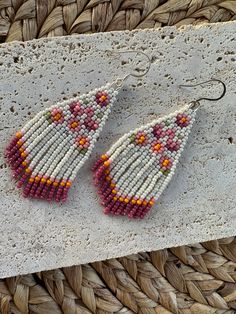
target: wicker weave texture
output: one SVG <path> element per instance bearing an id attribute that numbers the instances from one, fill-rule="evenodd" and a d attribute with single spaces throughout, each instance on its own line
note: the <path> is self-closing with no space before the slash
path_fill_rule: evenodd
<path id="1" fill-rule="evenodd" d="M 161 314 L 173 313 L 184 314 L 231 314 L 236 313 L 236 237 L 157 251 L 149 253 L 144 253 L 96 263 L 15 277 L 0 280 L 0 314 L 57 314 L 61 313 L 72 314 L 87 314 L 96 313 L 101 314 L 120 313 L 129 314 L 133 313 L 150 314 L 154 313 Z M 89 0 L 0 0 L 0 35 L 1 41 L 28 40 L 35 38 L 69 35 L 79 33 L 86 33 L 141 28 L 153 28 L 169 25 L 182 25 L 228 21 L 236 19 L 236 1 L 204 0 Z"/>
<path id="2" fill-rule="evenodd" d="M 179 25 L 219 22 L 227 21 L 236 19 L 236 0 L 230 0 L 228 1 L 222 0 L 123 0 L 0 0 L 0 36 L 2 41 L 24 40 L 24 41 L 36 38 L 69 35 L 77 33 L 84 33 L 99 32 L 117 30 L 131 30 L 137 28 L 154 28 L 169 25 Z"/>
<path id="3" fill-rule="evenodd" d="M 169 313 L 182 314 L 200 314 L 204 313 L 229 314 L 236 313 L 236 237 L 189 246 L 185 246 L 129 256 L 122 258 L 78 266 L 5 279 L 0 281 L 0 313 L 4 314 L 15 313 L 23 313 L 56 314 L 63 313 L 72 314 L 79 313 L 83 314 L 96 313 L 100 314 L 121 313 L 165 314 Z"/>

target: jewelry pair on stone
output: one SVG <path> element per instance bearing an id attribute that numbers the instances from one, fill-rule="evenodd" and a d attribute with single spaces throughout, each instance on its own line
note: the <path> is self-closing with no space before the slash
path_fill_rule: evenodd
<path id="1" fill-rule="evenodd" d="M 90 155 L 120 91 L 124 83 L 129 76 L 142 77 L 148 72 L 151 64 L 149 56 L 142 52 L 136 52 L 144 55 L 148 60 L 148 66 L 145 73 L 139 74 L 133 73 L 81 96 L 59 103 L 40 112 L 21 129 L 15 135 L 6 150 L 6 156 L 8 163 L 12 169 L 14 178 L 17 182 L 17 186 L 23 190 L 23 196 L 61 202 L 66 201 L 69 190 L 78 172 Z M 201 100 L 220 100 L 226 92 L 226 85 L 220 80 L 213 79 L 206 82 L 215 81 L 222 84 L 223 90 L 221 96 L 215 99 L 202 98 L 185 105 L 175 112 L 155 120 L 124 135 L 97 161 L 93 168 L 94 182 L 97 188 L 105 214 L 126 215 L 130 218 L 144 218 L 154 204 L 159 198 L 174 174 L 178 162 L 187 140 Z"/>

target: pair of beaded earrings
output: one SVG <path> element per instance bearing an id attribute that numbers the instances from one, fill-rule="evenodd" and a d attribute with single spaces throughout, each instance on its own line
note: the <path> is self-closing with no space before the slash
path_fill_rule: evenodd
<path id="1" fill-rule="evenodd" d="M 17 182 L 17 186 L 23 189 L 23 196 L 27 197 L 44 199 L 50 201 L 64 202 L 67 198 L 68 192 L 79 170 L 88 159 L 116 99 L 117 94 L 121 89 L 125 80 L 130 76 L 140 77 L 148 73 L 151 63 L 150 58 L 142 52 L 137 52 L 147 56 L 149 63 L 147 70 L 141 74 L 131 73 L 124 77 L 81 96 L 59 103 L 40 112 L 19 131 L 15 135 L 6 150 L 6 158 L 13 171 L 13 176 Z M 187 104 L 175 112 L 155 120 L 148 124 L 131 131 L 123 136 L 111 147 L 109 151 L 102 155 L 93 168 L 94 176 L 94 182 L 97 187 L 100 198 L 106 214 L 126 215 L 130 218 L 143 218 L 159 198 L 172 177 L 187 140 L 201 100 L 218 100 L 222 98 L 227 90 L 225 84 L 219 80 L 213 79 L 223 85 L 222 95 L 217 99 L 202 98 Z"/>

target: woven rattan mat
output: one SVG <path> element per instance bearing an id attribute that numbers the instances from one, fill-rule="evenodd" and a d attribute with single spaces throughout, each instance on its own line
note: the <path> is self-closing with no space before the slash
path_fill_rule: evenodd
<path id="1" fill-rule="evenodd" d="M 74 314 L 96 313 L 100 314 L 117 313 L 140 313 L 147 314 L 158 313 L 162 314 L 169 313 L 199 314 L 204 313 L 236 313 L 236 237 L 157 251 L 149 253 L 142 253 L 122 258 L 78 266 L 5 279 L 0 281 L 0 313 L 4 314 L 9 313 L 55 314 L 59 313 Z M 78 33 L 84 33 L 141 28 L 154 28 L 170 25 L 194 24 L 227 21 L 236 19 L 236 1 L 204 0 L 100 0 L 0 0 L 0 41 L 27 40 L 36 38 L 68 35 Z"/>

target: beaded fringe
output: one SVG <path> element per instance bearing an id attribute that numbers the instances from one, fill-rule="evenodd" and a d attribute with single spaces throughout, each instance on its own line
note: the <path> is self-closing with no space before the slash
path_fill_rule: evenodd
<path id="1" fill-rule="evenodd" d="M 16 187 L 23 188 L 23 196 L 28 197 L 59 201 L 65 201 L 69 190 L 74 179 L 77 173 L 89 156 L 103 126 L 104 125 L 116 97 L 117 91 L 112 88 L 109 83 L 106 86 L 83 95 L 53 106 L 40 112 L 19 131 L 12 140 L 6 150 L 6 157 L 8 162 L 12 169 L 14 179 L 18 182 Z"/>
<path id="2" fill-rule="evenodd" d="M 110 150 L 100 158 L 94 166 L 94 182 L 98 189 L 98 191 L 105 214 L 126 215 L 130 218 L 144 218 L 154 204 L 158 199 L 171 179 L 173 175 L 180 156 L 188 137 L 195 115 L 195 110 L 192 110 L 188 104 L 181 110 L 156 120 L 149 124 L 126 134 L 112 146 Z"/>

